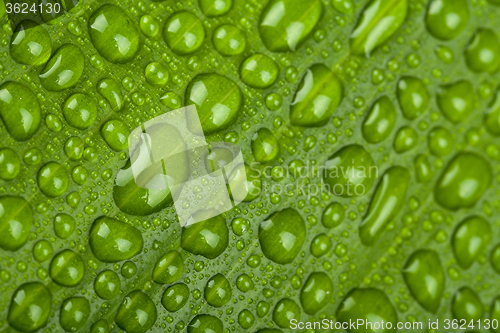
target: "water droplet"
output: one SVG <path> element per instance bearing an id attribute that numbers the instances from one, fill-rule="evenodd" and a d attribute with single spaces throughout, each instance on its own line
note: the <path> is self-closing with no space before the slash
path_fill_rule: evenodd
<path id="1" fill-rule="evenodd" d="M 403 126 L 397 132 L 393 143 L 393 147 L 396 153 L 401 154 L 406 152 L 416 147 L 418 143 L 418 135 L 417 131 L 413 128 L 408 126 Z"/>
<path id="2" fill-rule="evenodd" d="M 347 197 L 361 196 L 370 190 L 373 184 L 374 180 L 378 175 L 373 173 L 373 169 L 377 170 L 371 155 L 361 146 L 356 144 L 345 146 L 333 154 L 325 163 L 325 167 L 323 175 L 325 184 L 328 185 L 328 190 L 332 193 L 338 196 Z"/>
<path id="3" fill-rule="evenodd" d="M 269 57 L 263 54 L 256 54 L 247 58 L 243 63 L 240 70 L 240 76 L 242 81 L 246 84 L 254 88 L 259 88 L 263 89 L 271 86 L 275 82 L 277 78 L 279 73 L 279 69 L 276 63 Z"/>
<path id="4" fill-rule="evenodd" d="M 170 284 L 178 280 L 182 276 L 184 269 L 184 263 L 182 258 L 178 251 L 170 251 L 160 258 L 155 265 L 153 270 L 152 277 L 153 281 L 160 284 Z"/>
<path id="5" fill-rule="evenodd" d="M 202 11 L 205 16 L 210 17 L 220 16 L 225 14 L 231 9 L 232 5 L 232 0 L 200 0 L 199 3 L 200 7 Z"/>
<path id="6" fill-rule="evenodd" d="M 227 303 L 231 299 L 232 291 L 230 284 L 226 277 L 219 273 L 215 275 L 208 280 L 204 290 L 204 296 L 208 304 L 215 307 L 220 307 Z"/>
<path id="7" fill-rule="evenodd" d="M 147 65 L 147 66 L 145 70 L 145 76 L 147 81 L 152 85 L 160 87 L 165 85 L 168 81 L 169 77 L 169 75 L 167 67 L 162 64 L 158 62 L 152 62 Z"/>
<path id="8" fill-rule="evenodd" d="M 231 56 L 241 54 L 245 50 L 246 46 L 246 38 L 243 32 L 238 28 L 232 25 L 226 24 L 219 27 L 214 31 L 213 36 L 213 44 L 216 50 L 220 53 L 225 56 Z"/>
<path id="9" fill-rule="evenodd" d="M 82 51 L 76 46 L 72 44 L 65 44 L 58 48 L 39 75 L 40 81 L 43 87 L 48 90 L 57 92 L 75 86 L 83 73 L 85 60 Z"/>
<path id="10" fill-rule="evenodd" d="M 109 326 L 106 320 L 100 319 L 102 320 L 99 320 L 92 325 L 90 329 L 90 333 L 108 333 L 109 331 Z"/>
<path id="11" fill-rule="evenodd" d="M 133 277 L 137 274 L 137 267 L 134 262 L 130 261 L 127 261 L 122 265 L 121 270 L 121 275 L 127 279 L 129 279 Z"/>
<path id="12" fill-rule="evenodd" d="M 109 102 L 110 106 L 113 111 L 122 111 L 124 104 L 124 99 L 119 84 L 112 79 L 102 79 L 97 86 L 97 91 Z"/>
<path id="13" fill-rule="evenodd" d="M 9 134 L 17 141 L 24 141 L 28 140 L 35 134 L 39 127 L 41 118 L 40 113 L 40 106 L 34 93 L 27 87 L 17 82 L 7 81 L 0 86 L 0 115 Z"/>
<path id="14" fill-rule="evenodd" d="M 201 255 L 207 258 L 214 259 L 224 252 L 228 245 L 229 237 L 229 231 L 227 227 L 225 219 L 219 215 L 183 228 L 182 227 L 181 246 L 184 250 L 196 255 Z"/>
<path id="15" fill-rule="evenodd" d="M 454 295 L 451 304 L 451 308 L 454 318 L 460 320 L 464 319 L 466 322 L 481 320 L 483 317 L 484 312 L 484 308 L 482 303 L 478 295 L 470 288 L 470 287 L 466 286 L 459 289 Z"/>
<path id="16" fill-rule="evenodd" d="M 67 172 L 62 165 L 56 162 L 49 162 L 40 168 L 38 172 L 38 183 L 39 187 L 43 194 L 49 197 L 57 197 L 65 193 L 68 187 L 69 183 L 69 177 Z"/>
<path id="17" fill-rule="evenodd" d="M 431 169 L 431 165 L 428 160 L 427 156 L 422 154 L 418 154 L 414 159 L 414 165 L 416 178 L 417 182 L 421 183 L 425 183 L 429 182 L 432 178 L 433 175 Z"/>
<path id="18" fill-rule="evenodd" d="M 404 117 L 410 120 L 414 120 L 425 112 L 428 108 L 429 94 L 423 81 L 419 78 L 408 76 L 404 76 L 399 81 L 397 87 L 397 93 L 398 101 Z"/>
<path id="19" fill-rule="evenodd" d="M 180 11 L 169 17 L 163 29 L 163 37 L 171 50 L 178 55 L 184 55 L 193 53 L 201 47 L 205 37 L 205 31 L 202 22 L 197 16 L 190 12 L 186 11 Z"/>
<path id="20" fill-rule="evenodd" d="M 279 143 L 276 137 L 272 133 L 269 129 L 265 128 L 261 128 L 253 135 L 251 143 L 252 152 L 254 156 L 256 161 L 264 163 L 273 161 L 279 153 Z"/>
<path id="21" fill-rule="evenodd" d="M 54 224 L 54 231 L 56 235 L 60 238 L 65 239 L 69 238 L 73 233 L 76 227 L 76 224 L 74 218 L 67 214 L 62 213 L 56 215 L 53 222 Z"/>
<path id="22" fill-rule="evenodd" d="M 228 128 L 231 124 L 235 122 L 239 114 L 240 109 L 243 104 L 243 96 L 240 89 L 234 82 L 227 78 L 218 74 L 201 74 L 192 79 L 186 90 L 185 105 L 191 105 L 195 103 L 205 136 Z"/>
<path id="23" fill-rule="evenodd" d="M 322 272 L 312 272 L 309 276 L 306 282 L 301 290 L 300 296 L 300 300 L 305 313 L 313 315 L 317 312 L 323 308 L 329 303 L 331 298 L 333 294 L 334 287 L 331 279 L 326 273 Z"/>
<path id="24" fill-rule="evenodd" d="M 7 148 L 2 148 L 0 151 L 0 179 L 8 181 L 14 179 L 19 174 L 21 163 L 20 165 L 21 160 L 14 150 Z"/>
<path id="25" fill-rule="evenodd" d="M 143 244 L 143 239 L 140 231 L 126 223 L 105 216 L 101 216 L 94 221 L 90 230 L 89 237 L 89 244 L 96 258 L 102 261 L 111 263 L 129 259 L 142 252 Z"/>
<path id="26" fill-rule="evenodd" d="M 84 142 L 81 138 L 74 136 L 68 139 L 65 143 L 64 148 L 65 153 L 69 160 L 76 161 L 80 160 L 82 158 L 84 150 Z"/>
<path id="27" fill-rule="evenodd" d="M 350 36 L 350 42 L 351 54 L 362 55 L 369 57 L 373 50 L 385 42 L 398 30 L 405 20 L 408 7 L 407 0 L 398 1 L 382 0 L 371 0 L 364 8 L 357 24 Z"/>
<path id="28" fill-rule="evenodd" d="M 130 131 L 128 127 L 123 121 L 117 119 L 113 119 L 106 122 L 101 128 L 101 134 L 104 139 L 111 149 L 118 152 L 128 149 L 128 138 L 130 134 Z"/>
<path id="29" fill-rule="evenodd" d="M 355 6 L 353 0 L 333 0 L 332 3 L 333 7 L 338 11 L 341 13 L 346 14 L 352 13 L 354 10 Z"/>
<path id="30" fill-rule="evenodd" d="M 301 311 L 300 307 L 296 302 L 289 298 L 283 298 L 278 301 L 274 309 L 272 316 L 273 321 L 281 328 L 290 328 L 292 320 L 300 321 Z"/>
<path id="31" fill-rule="evenodd" d="M 374 102 L 362 125 L 362 133 L 365 140 L 370 143 L 378 143 L 384 141 L 390 134 L 395 125 L 396 113 L 394 106 L 390 99 L 384 95 Z"/>
<path id="32" fill-rule="evenodd" d="M 313 64 L 307 71 L 298 87 L 290 107 L 290 120 L 291 124 L 300 126 L 313 127 L 322 126 L 326 124 L 333 113 L 339 105 L 343 97 L 343 87 L 341 82 L 332 70 L 322 64 Z"/>
<path id="33" fill-rule="evenodd" d="M 75 332 L 79 330 L 84 326 L 90 315 L 90 305 L 88 300 L 84 297 L 72 297 L 68 298 L 62 302 L 60 313 L 60 321 L 61 327 L 65 330 L 69 332 Z"/>
<path id="34" fill-rule="evenodd" d="M 254 288 L 254 284 L 251 278 L 246 274 L 243 274 L 239 276 L 236 281 L 236 285 L 239 290 L 245 293 L 253 289 Z"/>
<path id="35" fill-rule="evenodd" d="M 67 249 L 62 251 L 55 255 L 50 264 L 50 275 L 53 281 L 62 286 L 72 287 L 77 285 L 81 282 L 83 278 L 85 273 L 85 269 L 83 261 L 80 255 L 75 252 L 71 250 Z"/>
<path id="36" fill-rule="evenodd" d="M 120 64 L 130 62 L 135 56 L 139 49 L 140 39 L 140 35 L 133 20 L 129 18 L 125 12 L 120 7 L 110 4 L 106 4 L 96 10 L 89 19 L 88 24 L 88 29 L 91 41 L 93 45 L 102 57 L 112 63 L 116 63 Z"/>
<path id="37" fill-rule="evenodd" d="M 425 21 L 426 27 L 430 34 L 436 38 L 442 40 L 450 40 L 456 37 L 467 25 L 469 18 L 469 12 L 467 0 L 433 0 L 429 2 L 426 14 Z"/>
<path id="38" fill-rule="evenodd" d="M 161 302 L 165 309 L 171 312 L 175 312 L 181 309 L 187 302 L 189 298 L 189 289 L 186 284 L 180 283 L 168 287 L 165 291 L 162 297 Z"/>
<path id="39" fill-rule="evenodd" d="M 198 315 L 191 320 L 187 327 L 187 333 L 223 333 L 224 330 L 222 321 L 217 317 L 206 314 Z"/>
<path id="40" fill-rule="evenodd" d="M 160 24 L 156 18 L 150 15 L 142 15 L 140 19 L 140 28 L 143 34 L 147 36 L 148 37 L 155 37 L 158 33 L 160 29 Z"/>
<path id="41" fill-rule="evenodd" d="M 453 233 L 452 240 L 452 247 L 454 255 L 458 263 L 462 268 L 467 269 L 472 265 L 485 250 L 492 238 L 492 231 L 489 222 L 479 216 L 475 215 L 466 218 L 457 226 Z"/>
<path id="42" fill-rule="evenodd" d="M 51 37 L 45 28 L 41 25 L 37 25 L 34 21 L 28 20 L 24 20 L 17 25 L 11 38 L 10 47 L 10 55 L 17 63 L 36 66 L 44 64 L 48 61 L 51 55 L 52 46 Z"/>
<path id="43" fill-rule="evenodd" d="M 77 93 L 70 96 L 65 102 L 62 109 L 63 115 L 68 124 L 73 127 L 80 129 L 85 129 L 92 125 L 97 115 L 97 108 L 95 103 L 93 99 L 89 96 L 85 94 L 81 93 Z"/>
<path id="44" fill-rule="evenodd" d="M 11 301 L 8 313 L 8 321 L 10 325 L 17 330 L 23 332 L 33 332 L 45 326 L 51 311 L 52 299 L 52 295 L 46 286 L 39 282 L 32 282 L 30 283 L 24 283 L 16 289 L 11 298 Z"/>
<path id="45" fill-rule="evenodd" d="M 432 250 L 423 249 L 413 252 L 406 262 L 402 270 L 402 274 L 404 278 L 405 282 L 413 296 L 422 307 L 427 311 L 436 314 L 439 308 L 445 285 L 445 275 L 438 253 Z"/>
<path id="46" fill-rule="evenodd" d="M 133 174 L 130 161 L 127 161 L 124 167 L 118 172 L 113 189 L 113 196 L 115 203 L 122 212 L 137 216 L 146 216 L 161 210 L 173 203 L 170 189 L 145 189 L 138 186 Z M 185 163 L 181 165 L 188 165 Z"/>
<path id="47" fill-rule="evenodd" d="M 435 50 L 435 52 L 438 58 L 446 64 L 450 64 L 453 62 L 454 58 L 453 52 L 449 47 L 441 45 L 439 45 Z"/>
<path id="48" fill-rule="evenodd" d="M 442 206 L 453 211 L 460 209 L 474 206 L 484 193 L 489 187 L 492 181 L 492 172 L 489 163 L 482 157 L 474 153 L 468 152 L 464 152 L 456 155 L 449 163 L 441 175 L 434 188 L 434 199 Z"/>
<path id="49" fill-rule="evenodd" d="M 318 258 L 328 253 L 330 250 L 332 246 L 332 242 L 330 238 L 325 234 L 324 233 L 317 235 L 312 241 L 310 247 L 310 251 L 313 256 Z"/>
<path id="50" fill-rule="evenodd" d="M 326 207 L 326 208 L 323 213 L 322 218 L 322 223 L 325 228 L 333 228 L 341 224 L 345 216 L 345 213 L 343 208 L 341 204 L 337 202 L 335 202 Z"/>
<path id="51" fill-rule="evenodd" d="M 36 260 L 40 262 L 44 262 L 51 258 L 53 253 L 53 249 L 51 243 L 48 241 L 44 239 L 37 242 L 33 248 L 33 255 Z"/>
<path id="52" fill-rule="evenodd" d="M 392 327 L 396 327 L 396 323 L 398 319 L 398 315 L 393 305 L 385 293 L 379 289 L 371 288 L 357 288 L 350 291 L 338 307 L 336 314 L 337 321 L 344 323 L 355 322 L 360 319 L 371 322 L 381 322 L 382 320 L 387 323 L 392 323 Z M 370 328 L 361 330 L 361 331 L 368 333 L 387 333 L 391 330 L 385 329 L 381 329 Z M 360 330 L 355 329 L 349 329 L 348 332 L 353 333 Z"/>
<path id="53" fill-rule="evenodd" d="M 475 32 L 464 52 L 465 59 L 467 65 L 472 71 L 477 73 L 486 72 L 492 73 L 497 71 L 500 66 L 500 43 L 497 36 L 493 30 L 484 28 L 478 28 Z"/>
<path id="54" fill-rule="evenodd" d="M 484 124 L 487 130 L 491 135 L 496 136 L 500 136 L 500 87 L 496 92 L 491 102 L 488 106 L 488 109 L 484 117 Z"/>
<path id="55" fill-rule="evenodd" d="M 433 154 L 437 156 L 443 156 L 447 155 L 452 151 L 454 142 L 454 138 L 449 130 L 441 126 L 435 127 L 429 132 L 427 142 L 428 140 L 428 145 L 429 151 Z"/>
<path id="56" fill-rule="evenodd" d="M 250 221 L 244 218 L 237 218 L 232 221 L 232 229 L 234 233 L 238 236 L 242 236 L 243 235 L 248 231 L 250 227 Z"/>
<path id="57" fill-rule="evenodd" d="M 438 91 L 437 98 L 437 102 L 440 109 L 444 116 L 451 122 L 456 124 L 465 120 L 471 113 L 474 107 L 475 96 L 473 92 L 474 90 L 470 82 L 465 80 L 461 80 L 454 83 L 443 85 L 441 87 Z"/>
<path id="58" fill-rule="evenodd" d="M 279 264 L 287 264 L 293 261 L 300 251 L 304 242 L 306 234 L 306 230 L 304 221 L 301 215 L 293 208 L 286 208 L 271 215 L 259 225 L 259 239 L 263 254 L 269 259 Z"/>
<path id="59" fill-rule="evenodd" d="M 359 233 L 362 244 L 369 246 L 373 245 L 382 235 L 385 230 L 386 225 L 395 218 L 406 202 L 406 194 L 410 179 L 410 175 L 407 169 L 400 166 L 393 166 L 388 169 L 382 177 L 371 199 L 370 206 L 364 218 L 359 227 Z"/>
<path id="60" fill-rule="evenodd" d="M 115 319 L 116 324 L 122 329 L 129 333 L 145 333 L 155 324 L 157 317 L 157 311 L 155 303 L 151 299 L 150 297 L 143 292 L 138 290 L 134 290 L 127 294 L 120 305 L 117 312 Z"/>
<path id="61" fill-rule="evenodd" d="M 321 1 L 317 0 L 308 1 L 307 3 L 300 0 L 271 0 L 264 9 L 261 16 L 259 25 L 260 35 L 264 44 L 270 51 L 277 52 L 287 52 L 294 51 L 302 45 L 320 20 L 323 11 L 323 7 Z"/>
<path id="62" fill-rule="evenodd" d="M 121 284 L 120 279 L 117 273 L 113 271 L 109 270 L 104 270 L 98 274 L 95 280 L 94 284 L 94 288 L 97 295 L 102 298 L 106 300 L 110 300 L 114 298 L 114 297 L 118 295 L 121 289 Z"/>

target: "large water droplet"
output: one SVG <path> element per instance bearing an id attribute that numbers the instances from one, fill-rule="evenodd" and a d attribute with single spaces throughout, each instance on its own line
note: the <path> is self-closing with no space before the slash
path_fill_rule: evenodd
<path id="1" fill-rule="evenodd" d="M 326 124 L 333 113 L 340 103 L 343 97 L 343 87 L 341 82 L 336 76 L 334 72 L 323 64 L 313 64 L 307 71 L 298 87 L 293 101 L 290 107 L 290 122 L 294 125 L 310 127 L 322 126 Z"/>
<path id="2" fill-rule="evenodd" d="M 259 239 L 262 251 L 267 258 L 279 264 L 284 264 L 291 263 L 299 253 L 305 240 L 306 230 L 305 224 L 301 215 L 294 208 L 286 208 L 271 215 L 259 225 Z"/>
<path id="3" fill-rule="evenodd" d="M 90 230 L 89 237 L 89 244 L 96 258 L 104 262 L 116 262 L 129 259 L 140 253 L 143 247 L 143 239 L 140 231 L 126 223 L 105 216 L 101 216 L 94 221 Z"/>
<path id="4" fill-rule="evenodd" d="M 412 254 L 406 262 L 402 270 L 402 274 L 407 285 L 413 296 L 422 307 L 427 311 L 436 314 L 439 308 L 445 285 L 445 275 L 438 253 L 432 250 L 422 249 L 414 252 Z"/>
<path id="5" fill-rule="evenodd" d="M 259 28 L 261 37 L 264 44 L 270 51 L 277 52 L 287 52 L 294 51 L 303 44 L 320 19 L 323 11 L 323 7 L 321 1 L 317 0 L 313 0 L 306 2 L 299 0 L 271 0 L 264 9 L 260 18 Z"/>
<path id="6" fill-rule="evenodd" d="M 290 328 L 292 319 L 300 322 L 301 310 L 298 304 L 293 300 L 289 298 L 283 298 L 278 301 L 274 309 L 272 316 L 273 321 L 281 328 Z"/>
<path id="7" fill-rule="evenodd" d="M 396 327 L 396 323 L 398 319 L 397 313 L 393 305 L 385 293 L 379 289 L 371 288 L 357 288 L 350 291 L 338 307 L 336 314 L 337 321 L 344 323 L 355 322 L 359 319 L 361 319 L 365 321 L 381 323 L 382 320 L 387 323 L 391 323 L 393 328 Z M 347 328 L 347 332 L 352 333 L 358 332 L 371 333 L 387 333 L 393 331 L 393 330 L 379 328 L 377 329 L 368 327 L 367 329 L 363 329 L 364 327 L 360 330 L 351 328 Z"/>
<path id="8" fill-rule="evenodd" d="M 52 299 L 52 295 L 46 286 L 39 282 L 32 282 L 30 283 L 25 283 L 16 289 L 11 298 L 11 302 L 8 313 L 8 321 L 10 325 L 17 330 L 23 332 L 33 332 L 45 326 L 51 311 Z"/>
<path id="9" fill-rule="evenodd" d="M 50 36 L 46 29 L 41 25 L 37 25 L 34 21 L 28 20 L 20 22 L 16 27 L 10 41 L 10 56 L 18 63 L 37 66 L 46 63 L 50 57 L 52 48 L 52 44 Z"/>
<path id="10" fill-rule="evenodd" d="M 155 324 L 157 317 L 157 311 L 155 303 L 151 299 L 150 297 L 143 292 L 138 290 L 134 290 L 127 294 L 120 305 L 117 312 L 115 319 L 116 324 L 122 329 L 129 333 L 145 333 Z"/>
<path id="11" fill-rule="evenodd" d="M 378 143 L 384 141 L 390 134 L 394 127 L 396 118 L 396 112 L 393 104 L 389 98 L 384 95 L 374 102 L 362 125 L 362 135 L 365 140 L 370 143 Z"/>
<path id="12" fill-rule="evenodd" d="M 276 63 L 269 57 L 263 54 L 256 54 L 247 58 L 243 63 L 240 70 L 240 76 L 242 81 L 246 84 L 254 88 L 266 88 L 272 85 L 276 80 L 278 76 L 279 69 Z"/>
<path id="13" fill-rule="evenodd" d="M 325 167 L 323 175 L 326 186 L 327 185 L 330 192 L 336 195 L 344 197 L 350 197 L 361 196 L 367 193 L 371 188 L 376 177 L 378 177 L 378 170 L 370 154 L 361 146 L 353 143 L 342 148 L 331 156 L 325 163 Z"/>
<path id="14" fill-rule="evenodd" d="M 110 62 L 115 63 L 126 63 L 132 61 L 139 49 L 140 41 L 140 34 L 134 23 L 120 7 L 110 4 L 106 4 L 96 10 L 89 19 L 88 24 L 88 30 L 92 43 L 101 56 Z"/>
<path id="15" fill-rule="evenodd" d="M 487 247 L 492 237 L 492 231 L 489 222 L 480 216 L 470 216 L 459 223 L 454 232 L 452 238 L 452 247 L 454 255 L 457 261 L 462 268 L 467 269 L 474 263 Z"/>
<path id="16" fill-rule="evenodd" d="M 72 44 L 65 44 L 58 48 L 45 67 L 39 75 L 40 81 L 44 88 L 51 91 L 60 91 L 75 86 L 83 73 L 85 60 L 82 51 L 76 46 Z"/>
<path id="17" fill-rule="evenodd" d="M 464 53 L 467 66 L 474 72 L 487 72 L 492 73 L 498 70 L 500 66 L 500 43 L 497 36 L 493 30 L 484 28 L 478 28 L 471 39 Z"/>
<path id="18" fill-rule="evenodd" d="M 322 272 L 312 272 L 309 276 L 306 282 L 301 290 L 300 296 L 300 300 L 305 313 L 313 315 L 320 310 L 326 306 L 329 302 L 333 294 L 333 284 L 331 279 L 326 273 Z"/>
<path id="19" fill-rule="evenodd" d="M 365 6 L 357 23 L 350 37 L 350 42 L 351 54 L 360 55 L 365 55 L 369 57 L 373 50 L 385 42 L 398 30 L 405 20 L 408 7 L 407 0 L 372 0 Z"/>
<path id="20" fill-rule="evenodd" d="M 429 98 L 429 94 L 423 81 L 418 78 L 410 76 L 404 76 L 399 81 L 397 85 L 397 91 L 398 101 L 404 117 L 410 120 L 412 120 L 420 116 L 427 110 Z"/>
<path id="21" fill-rule="evenodd" d="M 369 246 L 372 245 L 380 238 L 384 231 L 387 224 L 396 217 L 399 212 L 406 202 L 406 194 L 410 179 L 410 175 L 407 169 L 400 166 L 393 166 L 386 171 L 382 177 L 372 197 L 368 211 L 359 227 L 359 233 L 362 244 Z"/>
<path id="22" fill-rule="evenodd" d="M 456 124 L 465 120 L 471 113 L 474 107 L 475 96 L 472 84 L 469 81 L 461 80 L 450 84 L 442 85 L 437 94 L 437 103 L 444 116 L 451 122 Z"/>
<path id="23" fill-rule="evenodd" d="M 459 289 L 454 295 L 451 303 L 451 307 L 452 313 L 454 318 L 460 320 L 464 319 L 466 322 L 470 322 L 472 320 L 476 321 L 483 318 L 484 311 L 484 307 L 479 297 L 474 290 L 467 286 L 466 286 Z"/>
<path id="24" fill-rule="evenodd" d="M 219 273 L 215 275 L 208 280 L 204 290 L 204 296 L 208 304 L 215 307 L 220 307 L 227 303 L 231 299 L 232 291 L 230 284 L 226 277 Z"/>
<path id="25" fill-rule="evenodd" d="M 223 333 L 224 330 L 222 321 L 218 318 L 214 316 L 206 314 L 198 315 L 191 320 L 187 327 L 187 333 Z"/>
<path id="26" fill-rule="evenodd" d="M 28 140 L 35 134 L 39 127 L 41 118 L 40 111 L 40 107 L 35 94 L 27 87 L 17 82 L 7 81 L 0 86 L 0 115 L 9 134 L 17 141 L 24 141 Z"/>
<path id="27" fill-rule="evenodd" d="M 157 283 L 164 284 L 168 284 L 172 283 L 176 281 L 182 276 L 184 269 L 184 263 L 182 258 L 178 251 L 170 251 L 160 258 L 155 265 L 153 271 L 152 276 L 153 280 Z"/>
<path id="28" fill-rule="evenodd" d="M 169 17 L 163 29 L 163 36 L 167 44 L 172 51 L 177 54 L 182 55 L 193 53 L 201 47 L 205 37 L 205 31 L 202 22 L 197 16 L 190 12 L 186 11 L 180 11 Z"/>
<path id="29" fill-rule="evenodd" d="M 33 221 L 31 206 L 29 204 L 24 198 L 15 196 L 2 196 L 0 199 L 0 230 L 2 230 L 2 237 L 0 237 L 0 248 L 10 251 L 15 251 L 22 247 L 27 241 L 29 237 L 31 228 Z"/>
<path id="30" fill-rule="evenodd" d="M 467 0 L 433 0 L 429 2 L 426 14 L 425 21 L 426 27 L 430 34 L 439 39 L 444 40 L 449 40 L 455 38 L 467 25 L 469 17 L 469 12 Z"/>
<path id="31" fill-rule="evenodd" d="M 62 251 L 55 255 L 50 264 L 50 275 L 53 281 L 62 286 L 71 287 L 78 285 L 82 280 L 84 276 L 85 272 L 85 267 L 81 256 L 77 253 L 71 250 L 67 249 Z"/>
<path id="32" fill-rule="evenodd" d="M 90 305 L 88 300 L 84 297 L 72 297 L 63 301 L 61 306 L 60 315 L 60 321 L 61 327 L 65 330 L 69 332 L 75 332 L 79 330 L 84 326 L 90 315 Z"/>
<path id="33" fill-rule="evenodd" d="M 181 243 L 181 247 L 192 254 L 201 255 L 212 260 L 222 254 L 228 245 L 229 237 L 229 231 L 227 227 L 225 219 L 220 215 L 219 215 L 183 228 L 182 227 Z"/>
<path id="34" fill-rule="evenodd" d="M 185 101 L 186 105 L 196 105 L 201 124 L 205 135 L 209 135 L 228 128 L 237 119 L 240 109 L 243 104 L 243 96 L 240 89 L 234 82 L 227 78 L 218 74 L 201 74 L 191 80 L 186 90 Z"/>
<path id="35" fill-rule="evenodd" d="M 449 163 L 441 175 L 434 188 L 434 196 L 436 201 L 442 206 L 451 210 L 456 210 L 474 206 L 491 184 L 492 178 L 492 172 L 489 163 L 482 157 L 474 153 L 468 152 L 463 152 L 456 155 Z"/>

